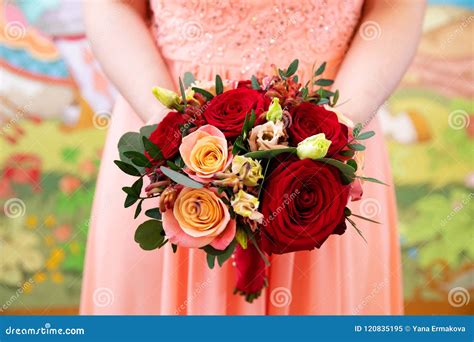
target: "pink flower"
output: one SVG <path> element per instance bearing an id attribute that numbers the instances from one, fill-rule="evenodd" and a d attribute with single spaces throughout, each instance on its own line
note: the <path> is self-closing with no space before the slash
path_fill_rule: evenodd
<path id="1" fill-rule="evenodd" d="M 211 125 L 204 125 L 194 132 L 183 138 L 179 151 L 184 162 L 187 167 L 185 171 L 195 180 L 206 183 L 211 181 L 212 177 L 217 173 L 222 172 L 228 167 L 231 161 L 231 157 L 229 153 L 226 139 L 223 133 L 218 129 Z"/>
<path id="2" fill-rule="evenodd" d="M 171 243 L 181 246 L 191 248 L 198 248 L 203 247 L 209 244 L 216 249 L 223 250 L 228 246 L 235 236 L 236 228 L 236 224 L 235 220 L 231 219 L 228 209 L 216 192 L 205 188 L 198 189 L 188 188 L 183 188 L 177 197 L 172 211 L 168 210 L 162 213 L 163 227 L 167 237 Z"/>

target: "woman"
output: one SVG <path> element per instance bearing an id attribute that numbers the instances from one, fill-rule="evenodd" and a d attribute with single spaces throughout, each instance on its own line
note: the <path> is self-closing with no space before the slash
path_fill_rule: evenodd
<path id="1" fill-rule="evenodd" d="M 149 90 L 155 85 L 176 90 L 177 77 L 190 70 L 199 80 L 212 80 L 218 72 L 225 79 L 245 79 L 259 71 L 272 72 L 271 62 L 285 68 L 295 57 L 300 60 L 300 78 L 309 79 L 313 63 L 328 62 L 325 78 L 335 78 L 334 86 L 342 95 L 338 109 L 356 122 L 368 123 L 368 128 L 377 131 L 378 135 L 367 144 L 365 174 L 390 182 L 390 172 L 385 148 L 375 114 L 396 86 L 413 57 L 419 37 L 424 8 L 423 1 L 390 0 L 302 1 L 285 0 L 263 1 L 157 0 L 150 3 L 152 14 L 151 30 L 148 21 L 148 4 L 143 1 L 87 1 L 85 7 L 87 30 L 94 50 L 104 69 L 123 95 L 117 102 L 105 148 L 97 187 L 89 236 L 81 306 L 82 314 L 402 314 L 401 270 L 393 188 L 370 183 L 364 185 L 364 201 L 351 203 L 353 212 L 367 212 L 384 224 L 377 225 L 364 221 L 360 222 L 367 244 L 350 228 L 343 236 L 331 236 L 320 250 L 271 256 L 268 287 L 259 299 L 250 304 L 241 297 L 233 294 L 234 274 L 230 261 L 221 268 L 208 269 L 203 251 L 181 248 L 173 255 L 170 247 L 151 252 L 142 251 L 133 240 L 136 225 L 131 208 L 125 209 L 119 187 L 131 181 L 115 167 L 112 161 L 118 158 L 117 141 L 124 132 L 137 130 L 147 122 L 158 122 L 166 112 L 153 97 Z"/>

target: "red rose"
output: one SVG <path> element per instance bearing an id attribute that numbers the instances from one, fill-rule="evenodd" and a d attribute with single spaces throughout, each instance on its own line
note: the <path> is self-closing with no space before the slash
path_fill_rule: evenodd
<path id="1" fill-rule="evenodd" d="M 348 200 L 350 187 L 342 184 L 338 169 L 324 163 L 306 159 L 300 160 L 292 158 L 277 165 L 265 182 L 266 186 L 262 202 L 261 211 L 265 217 L 262 226 L 262 248 L 268 253 L 282 254 L 294 251 L 309 250 L 320 247 L 331 234 L 342 234 L 345 230 L 345 221 L 344 210 Z"/>
<path id="2" fill-rule="evenodd" d="M 290 110 L 292 122 L 287 130 L 291 140 L 292 145 L 296 145 L 300 142 L 309 137 L 319 133 L 324 133 L 327 139 L 331 141 L 327 156 L 335 158 L 348 142 L 348 129 L 346 125 L 340 123 L 338 119 L 337 114 L 322 107 L 308 102 L 304 102 Z"/>
<path id="3" fill-rule="evenodd" d="M 234 252 L 234 257 L 236 276 L 236 290 L 245 295 L 254 294 L 258 294 L 263 288 L 265 286 L 266 270 L 265 264 L 262 257 L 258 252 L 254 244 L 249 241 L 246 249 L 243 249 L 238 243 Z"/>
<path id="4" fill-rule="evenodd" d="M 186 121 L 182 114 L 177 112 L 169 112 L 165 117 L 158 125 L 156 129 L 152 132 L 149 138 L 150 141 L 155 144 L 159 147 L 165 159 L 168 159 L 172 157 L 176 154 L 181 143 L 182 135 L 180 130 L 180 126 L 184 125 Z"/>
<path id="5" fill-rule="evenodd" d="M 265 108 L 265 104 L 264 95 L 256 90 L 245 88 L 237 88 L 223 93 L 213 98 L 204 112 L 203 115 L 207 122 L 221 130 L 227 138 L 237 137 L 241 132 L 246 115 L 253 109 L 257 115 L 263 112 Z"/>

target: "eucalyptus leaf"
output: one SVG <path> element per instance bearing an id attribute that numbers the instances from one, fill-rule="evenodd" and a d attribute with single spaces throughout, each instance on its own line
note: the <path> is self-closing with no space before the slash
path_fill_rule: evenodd
<path id="1" fill-rule="evenodd" d="M 347 146 L 351 149 L 355 151 L 364 151 L 366 149 L 364 145 L 355 143 L 356 144 L 348 144 Z"/>
<path id="2" fill-rule="evenodd" d="M 118 148 L 120 156 L 120 160 L 127 163 L 130 163 L 130 159 L 125 156 L 124 152 L 128 151 L 132 151 L 143 152 L 143 146 L 140 133 L 136 132 L 128 132 L 123 134 L 119 140 L 118 144 Z"/>
<path id="3" fill-rule="evenodd" d="M 333 80 L 325 79 L 319 79 L 315 81 L 314 84 L 320 86 L 329 86 L 333 84 L 334 82 Z"/>
<path id="4" fill-rule="evenodd" d="M 163 173 L 165 175 L 175 182 L 182 185 L 192 188 L 198 189 L 203 187 L 204 186 L 200 183 L 192 179 L 185 175 L 164 166 L 161 166 L 160 169 Z"/>
<path id="5" fill-rule="evenodd" d="M 255 75 L 252 75 L 251 79 L 252 89 L 256 90 L 260 90 L 261 88 Z"/>
<path id="6" fill-rule="evenodd" d="M 296 153 L 296 147 L 291 147 L 287 148 L 277 149 L 271 150 L 255 151 L 246 153 L 244 156 L 249 158 L 258 159 L 268 159 L 273 158 L 280 154 L 285 153 Z"/>
<path id="7" fill-rule="evenodd" d="M 148 138 L 149 138 L 153 131 L 155 131 L 158 125 L 156 124 L 152 124 L 154 125 L 149 125 L 141 127 L 140 130 L 140 134 L 142 137 L 144 136 Z"/>
<path id="8" fill-rule="evenodd" d="M 318 76 L 322 74 L 325 70 L 326 66 L 326 62 L 323 62 L 316 71 L 315 70 L 314 76 Z"/>
<path id="9" fill-rule="evenodd" d="M 338 160 L 329 158 L 322 158 L 316 160 L 333 166 L 339 169 L 340 172 L 345 176 L 353 180 L 355 176 L 354 173 L 355 171 L 353 167 L 342 162 Z"/>
<path id="10" fill-rule="evenodd" d="M 145 211 L 145 215 L 151 218 L 157 219 L 158 220 L 162 220 L 162 215 L 159 209 L 160 208 L 153 208 Z"/>
<path id="11" fill-rule="evenodd" d="M 114 163 L 125 173 L 132 176 L 141 176 L 140 172 L 132 165 L 129 164 L 119 160 L 115 160 Z"/>
<path id="12" fill-rule="evenodd" d="M 215 80 L 215 84 L 216 94 L 218 95 L 223 93 L 224 89 L 223 83 L 221 77 L 218 75 L 217 74 Z"/>
<path id="13" fill-rule="evenodd" d="M 164 240 L 163 228 L 161 222 L 156 220 L 148 220 L 143 223 L 136 228 L 134 239 L 139 244 L 142 249 L 147 250 L 152 250 L 158 248 L 162 244 Z"/>
<path id="14" fill-rule="evenodd" d="M 187 71 L 189 72 L 185 72 L 183 76 L 183 82 L 185 87 L 188 88 L 195 82 L 195 80 L 194 76 L 191 72 Z"/>
<path id="15" fill-rule="evenodd" d="M 375 132 L 373 131 L 369 131 L 362 133 L 357 136 L 357 140 L 365 140 L 370 138 L 374 136 L 375 134 Z"/>
<path id="16" fill-rule="evenodd" d="M 365 177 L 359 176 L 356 178 L 358 178 L 362 179 L 366 181 L 380 184 L 388 186 L 389 185 L 375 178 L 369 177 Z"/>
<path id="17" fill-rule="evenodd" d="M 203 89 L 195 87 L 192 87 L 192 88 L 195 92 L 199 93 L 205 97 L 207 101 L 211 101 L 209 100 L 213 99 L 214 95 L 207 91 Z"/>
<path id="18" fill-rule="evenodd" d="M 300 60 L 297 59 L 293 60 L 287 69 L 285 75 L 287 78 L 291 76 L 297 71 L 299 63 L 299 61 Z"/>

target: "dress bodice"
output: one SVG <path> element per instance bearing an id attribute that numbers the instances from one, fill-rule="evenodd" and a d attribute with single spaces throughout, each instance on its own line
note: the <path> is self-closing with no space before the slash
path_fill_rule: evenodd
<path id="1" fill-rule="evenodd" d="M 175 76 L 191 70 L 199 79 L 211 79 L 218 73 L 227 78 L 242 79 L 261 71 L 268 73 L 272 63 L 284 69 L 295 58 L 300 59 L 300 73 L 308 74 L 314 63 L 328 62 L 328 74 L 334 73 L 346 51 L 358 22 L 363 0 L 309 0 L 305 1 L 285 0 L 151 0 L 153 14 L 153 30 L 160 50 Z"/>

